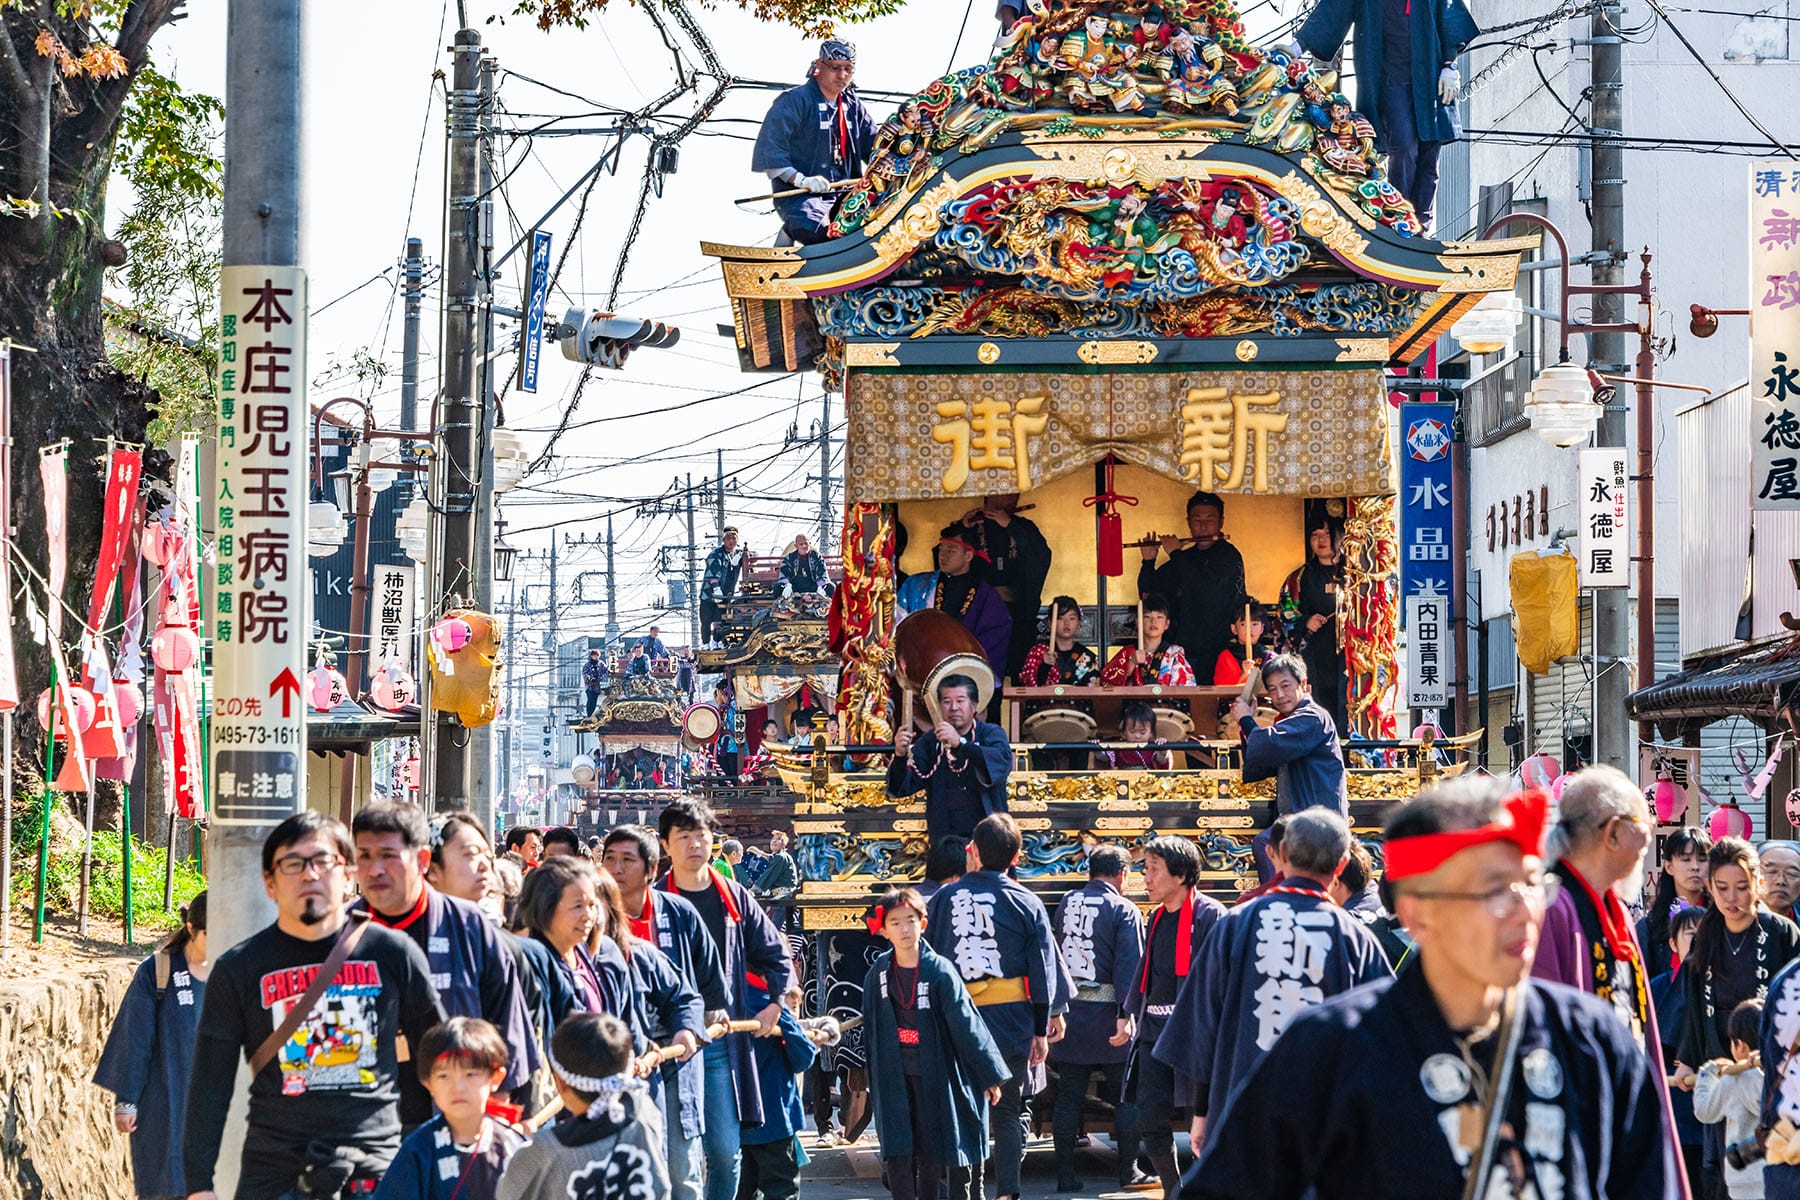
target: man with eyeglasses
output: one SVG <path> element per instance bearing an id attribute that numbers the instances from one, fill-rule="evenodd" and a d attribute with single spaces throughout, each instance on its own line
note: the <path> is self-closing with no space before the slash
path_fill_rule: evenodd
<path id="1" fill-rule="evenodd" d="M 371 924 L 366 926 L 315 1006 L 252 1080 L 236 1200 L 281 1200 L 296 1195 L 327 1197 L 366 1192 L 385 1171 L 401 1143 L 398 1076 L 412 1067 L 399 1061 L 399 1044 L 418 1045 L 429 1028 L 445 1020 L 424 952 L 403 934 Z M 251 1059 L 306 992 L 338 941 L 356 930 L 343 904 L 353 847 L 343 824 L 307 810 L 286 819 L 266 839 L 261 853 L 265 888 L 277 907 L 277 921 L 219 956 L 209 979 L 196 1042 L 183 1149 L 192 1200 L 215 1200 L 214 1174 L 240 1061 Z"/>
<path id="2" fill-rule="evenodd" d="M 351 910 L 368 912 L 376 923 L 406 935 L 425 952 L 440 1001 L 448 1015 L 481 1018 L 493 1025 L 509 1047 L 509 1061 L 501 1089 L 509 1091 L 522 1086 L 541 1062 L 515 958 L 498 929 L 476 905 L 434 889 L 425 881 L 437 845 L 424 813 L 417 805 L 402 802 L 369 804 L 357 812 L 352 823 L 356 873 L 361 895 Z M 415 1071 L 401 1076 L 400 1116 L 407 1132 L 432 1118 L 432 1099 Z"/>
<path id="3" fill-rule="evenodd" d="M 853 88 L 857 53 L 854 44 L 834 37 L 823 42 L 807 83 L 780 94 L 769 109 L 755 146 L 751 169 L 766 174 L 776 190 L 795 193 L 774 201 L 786 235 L 794 242 L 808 246 L 825 240 L 839 186 L 861 176 L 871 157 L 878 125 Z"/>
<path id="4" fill-rule="evenodd" d="M 1397 977 L 1368 984 L 1298 1014 L 1214 1119 L 1202 1159 L 1183 1181 L 1182 1200 L 1294 1200 L 1309 1193 L 1321 1200 L 1436 1200 L 1465 1194 L 1466 1175 L 1477 1172 L 1472 1194 L 1487 1200 L 1562 1197 L 1573 1200 L 1677 1198 L 1679 1170 L 1662 1118 L 1658 1074 L 1609 1005 L 1592 996 L 1529 976 L 1544 908 L 1540 866 L 1547 799 L 1540 791 L 1507 795 L 1503 782 L 1458 778 L 1397 809 L 1384 830 L 1385 863 L 1399 918 L 1417 942 L 1416 963 Z"/>
<path id="5" fill-rule="evenodd" d="M 1642 952 L 1621 898 L 1642 896 L 1645 857 L 1655 830 L 1644 795 L 1624 773 L 1613 767 L 1602 765 L 1581 770 L 1567 779 L 1544 843 L 1550 894 L 1531 974 L 1538 978 L 1566 984 L 1610 1002 L 1641 1045 L 1654 1017 Z"/>
<path id="6" fill-rule="evenodd" d="M 1800 846 L 1791 841 L 1774 840 L 1763 843 L 1758 851 L 1764 884 L 1764 902 L 1771 912 L 1791 920 L 1800 921 L 1797 909 L 1800 904 Z"/>

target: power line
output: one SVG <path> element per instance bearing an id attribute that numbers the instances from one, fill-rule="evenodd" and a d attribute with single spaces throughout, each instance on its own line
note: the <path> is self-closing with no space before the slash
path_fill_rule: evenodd
<path id="1" fill-rule="evenodd" d="M 1762 123 L 1734 93 L 1704 56 L 1699 52 L 1672 18 L 1662 0 L 1646 0 L 1650 7 L 1654 10 L 1691 56 L 1707 73 L 1720 90 L 1745 119 L 1776 148 L 1789 158 L 1800 162 L 1800 156 Z"/>

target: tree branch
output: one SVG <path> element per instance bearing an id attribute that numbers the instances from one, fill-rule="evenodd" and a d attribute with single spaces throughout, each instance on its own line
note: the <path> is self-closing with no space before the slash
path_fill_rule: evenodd
<path id="1" fill-rule="evenodd" d="M 31 91 L 31 81 L 15 45 L 11 30 L 4 22 L 0 22 L 0 78 L 15 97 L 23 97 Z"/>
<path id="2" fill-rule="evenodd" d="M 126 60 L 127 74 L 114 79 L 99 81 L 93 91 L 93 100 L 80 122 L 83 140 L 97 144 L 110 140 L 127 98 L 141 68 L 146 61 L 151 41 L 163 28 L 186 17 L 186 0 L 133 0 L 123 17 L 120 32 L 114 46 Z"/>

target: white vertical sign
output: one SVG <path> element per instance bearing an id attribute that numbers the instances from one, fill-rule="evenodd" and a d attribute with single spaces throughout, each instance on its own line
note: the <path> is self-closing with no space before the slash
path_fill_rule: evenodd
<path id="1" fill-rule="evenodd" d="M 1446 708 L 1450 702 L 1447 672 L 1451 647 L 1451 597 L 1428 590 L 1405 598 L 1407 634 L 1406 708 Z"/>
<path id="2" fill-rule="evenodd" d="M 216 541 L 217 575 L 211 624 L 214 635 L 214 701 L 211 731 L 214 822 L 222 824 L 273 824 L 304 807 L 305 713 L 301 679 L 305 671 L 308 575 L 306 539 L 308 439 L 305 337 L 307 306 L 305 271 L 295 267 L 229 266 L 222 270 L 221 349 L 219 369 L 217 475 L 209 484 L 209 504 Z"/>
<path id="3" fill-rule="evenodd" d="M 1631 572 L 1629 490 L 1625 448 L 1589 448 L 1579 454 L 1579 586 L 1585 588 L 1629 587 Z"/>
<path id="4" fill-rule="evenodd" d="M 370 626 L 374 632 L 371 661 L 371 671 L 389 656 L 397 658 L 413 670 L 419 669 L 413 662 L 415 642 L 413 634 L 414 606 L 414 565 L 380 564 L 373 568 L 372 579 Z"/>
<path id="5" fill-rule="evenodd" d="M 1800 172 L 1790 160 L 1753 160 L 1750 181 L 1750 364 L 1751 434 L 1753 451 L 1752 500 L 1754 509 L 1800 511 Z"/>

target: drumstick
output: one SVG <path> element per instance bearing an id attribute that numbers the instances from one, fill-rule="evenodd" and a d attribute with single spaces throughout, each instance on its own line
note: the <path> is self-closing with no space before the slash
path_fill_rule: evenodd
<path id="1" fill-rule="evenodd" d="M 914 694 L 911 688 L 907 688 L 903 694 L 902 705 L 902 729 L 914 729 Z"/>
<path id="2" fill-rule="evenodd" d="M 1243 639 L 1245 651 L 1245 672 L 1247 676 L 1251 669 L 1254 659 L 1251 630 L 1251 605 L 1247 600 L 1244 607 L 1243 623 L 1244 627 Z"/>
<path id="3" fill-rule="evenodd" d="M 1137 649 L 1148 657 L 1148 652 L 1145 646 L 1144 615 L 1143 600 L 1141 591 L 1137 600 Z M 1137 668 L 1139 672 L 1139 679 L 1142 680 L 1141 668 Z"/>

